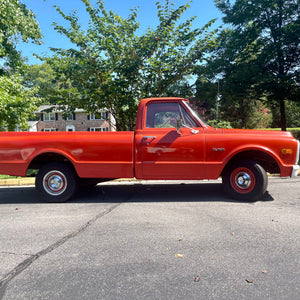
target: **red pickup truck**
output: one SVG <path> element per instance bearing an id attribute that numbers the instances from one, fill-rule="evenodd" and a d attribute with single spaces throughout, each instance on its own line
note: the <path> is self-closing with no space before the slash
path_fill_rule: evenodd
<path id="1" fill-rule="evenodd" d="M 253 201 L 258 199 L 265 193 L 268 182 L 267 172 L 280 174 L 281 177 L 296 177 L 299 169 L 299 142 L 288 132 L 227 129 L 216 129 L 207 125 L 190 106 L 188 100 L 180 98 L 152 98 L 141 100 L 137 113 L 136 128 L 135 132 L 0 132 L 0 174 L 26 176 L 28 169 L 38 169 L 36 180 L 36 189 L 43 199 L 49 202 L 64 202 L 71 198 L 74 194 L 78 185 L 83 181 L 93 184 L 110 179 L 123 178 L 178 180 L 189 180 L 216 179 L 221 177 L 225 191 L 234 199 Z"/>

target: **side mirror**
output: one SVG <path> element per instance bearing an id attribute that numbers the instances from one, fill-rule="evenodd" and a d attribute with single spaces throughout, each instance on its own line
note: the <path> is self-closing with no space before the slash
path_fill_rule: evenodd
<path id="1" fill-rule="evenodd" d="M 183 127 L 188 128 L 190 129 L 192 134 L 196 134 L 199 133 L 199 130 L 197 130 L 183 123 L 181 118 L 176 120 L 177 122 L 177 133 L 180 134 L 180 129 Z"/>

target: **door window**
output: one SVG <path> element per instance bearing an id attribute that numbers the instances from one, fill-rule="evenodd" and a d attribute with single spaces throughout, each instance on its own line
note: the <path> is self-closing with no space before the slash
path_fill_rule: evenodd
<path id="1" fill-rule="evenodd" d="M 177 121 L 180 120 L 185 125 L 192 127 L 197 127 L 196 123 L 193 120 L 188 114 L 180 105 L 179 103 L 169 103 L 150 103 L 147 108 L 146 127 L 149 128 L 177 128 Z"/>

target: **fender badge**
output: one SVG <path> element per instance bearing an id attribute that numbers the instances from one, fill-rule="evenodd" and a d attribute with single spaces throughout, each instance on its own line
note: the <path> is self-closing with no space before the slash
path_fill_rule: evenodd
<path id="1" fill-rule="evenodd" d="M 212 148 L 212 151 L 215 152 L 219 151 L 224 152 L 225 150 L 225 148 Z"/>

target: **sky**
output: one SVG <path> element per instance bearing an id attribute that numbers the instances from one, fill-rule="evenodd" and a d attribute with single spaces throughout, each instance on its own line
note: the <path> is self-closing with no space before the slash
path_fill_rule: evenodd
<path id="1" fill-rule="evenodd" d="M 52 24 L 55 22 L 59 25 L 66 25 L 65 21 L 59 14 L 53 6 L 55 5 L 61 8 L 64 13 L 68 15 L 75 9 L 79 17 L 79 23 L 84 26 L 88 26 L 88 16 L 85 10 L 84 4 L 79 0 L 20 0 L 20 2 L 25 4 L 27 8 L 33 11 L 40 26 L 43 37 L 43 45 L 39 46 L 31 43 L 26 44 L 20 43 L 17 49 L 22 51 L 22 55 L 28 58 L 28 64 L 41 63 L 38 59 L 33 56 L 34 53 L 41 55 L 52 55 L 49 47 L 67 49 L 73 47 L 68 39 L 56 32 Z M 154 27 L 158 22 L 156 4 L 157 0 L 104 0 L 105 6 L 108 10 L 112 10 L 116 13 L 125 18 L 130 14 L 130 9 L 138 7 L 138 21 L 140 24 L 140 32 L 144 33 L 148 27 Z M 215 6 L 213 0 L 192 0 L 190 7 L 184 14 L 182 20 L 187 19 L 193 16 L 198 17 L 193 21 L 194 26 L 199 28 L 203 26 L 211 20 L 217 18 L 216 26 L 222 24 L 222 14 Z M 188 0 L 169 0 L 177 7 L 186 3 Z M 93 4 L 97 0 L 89 0 Z"/>

